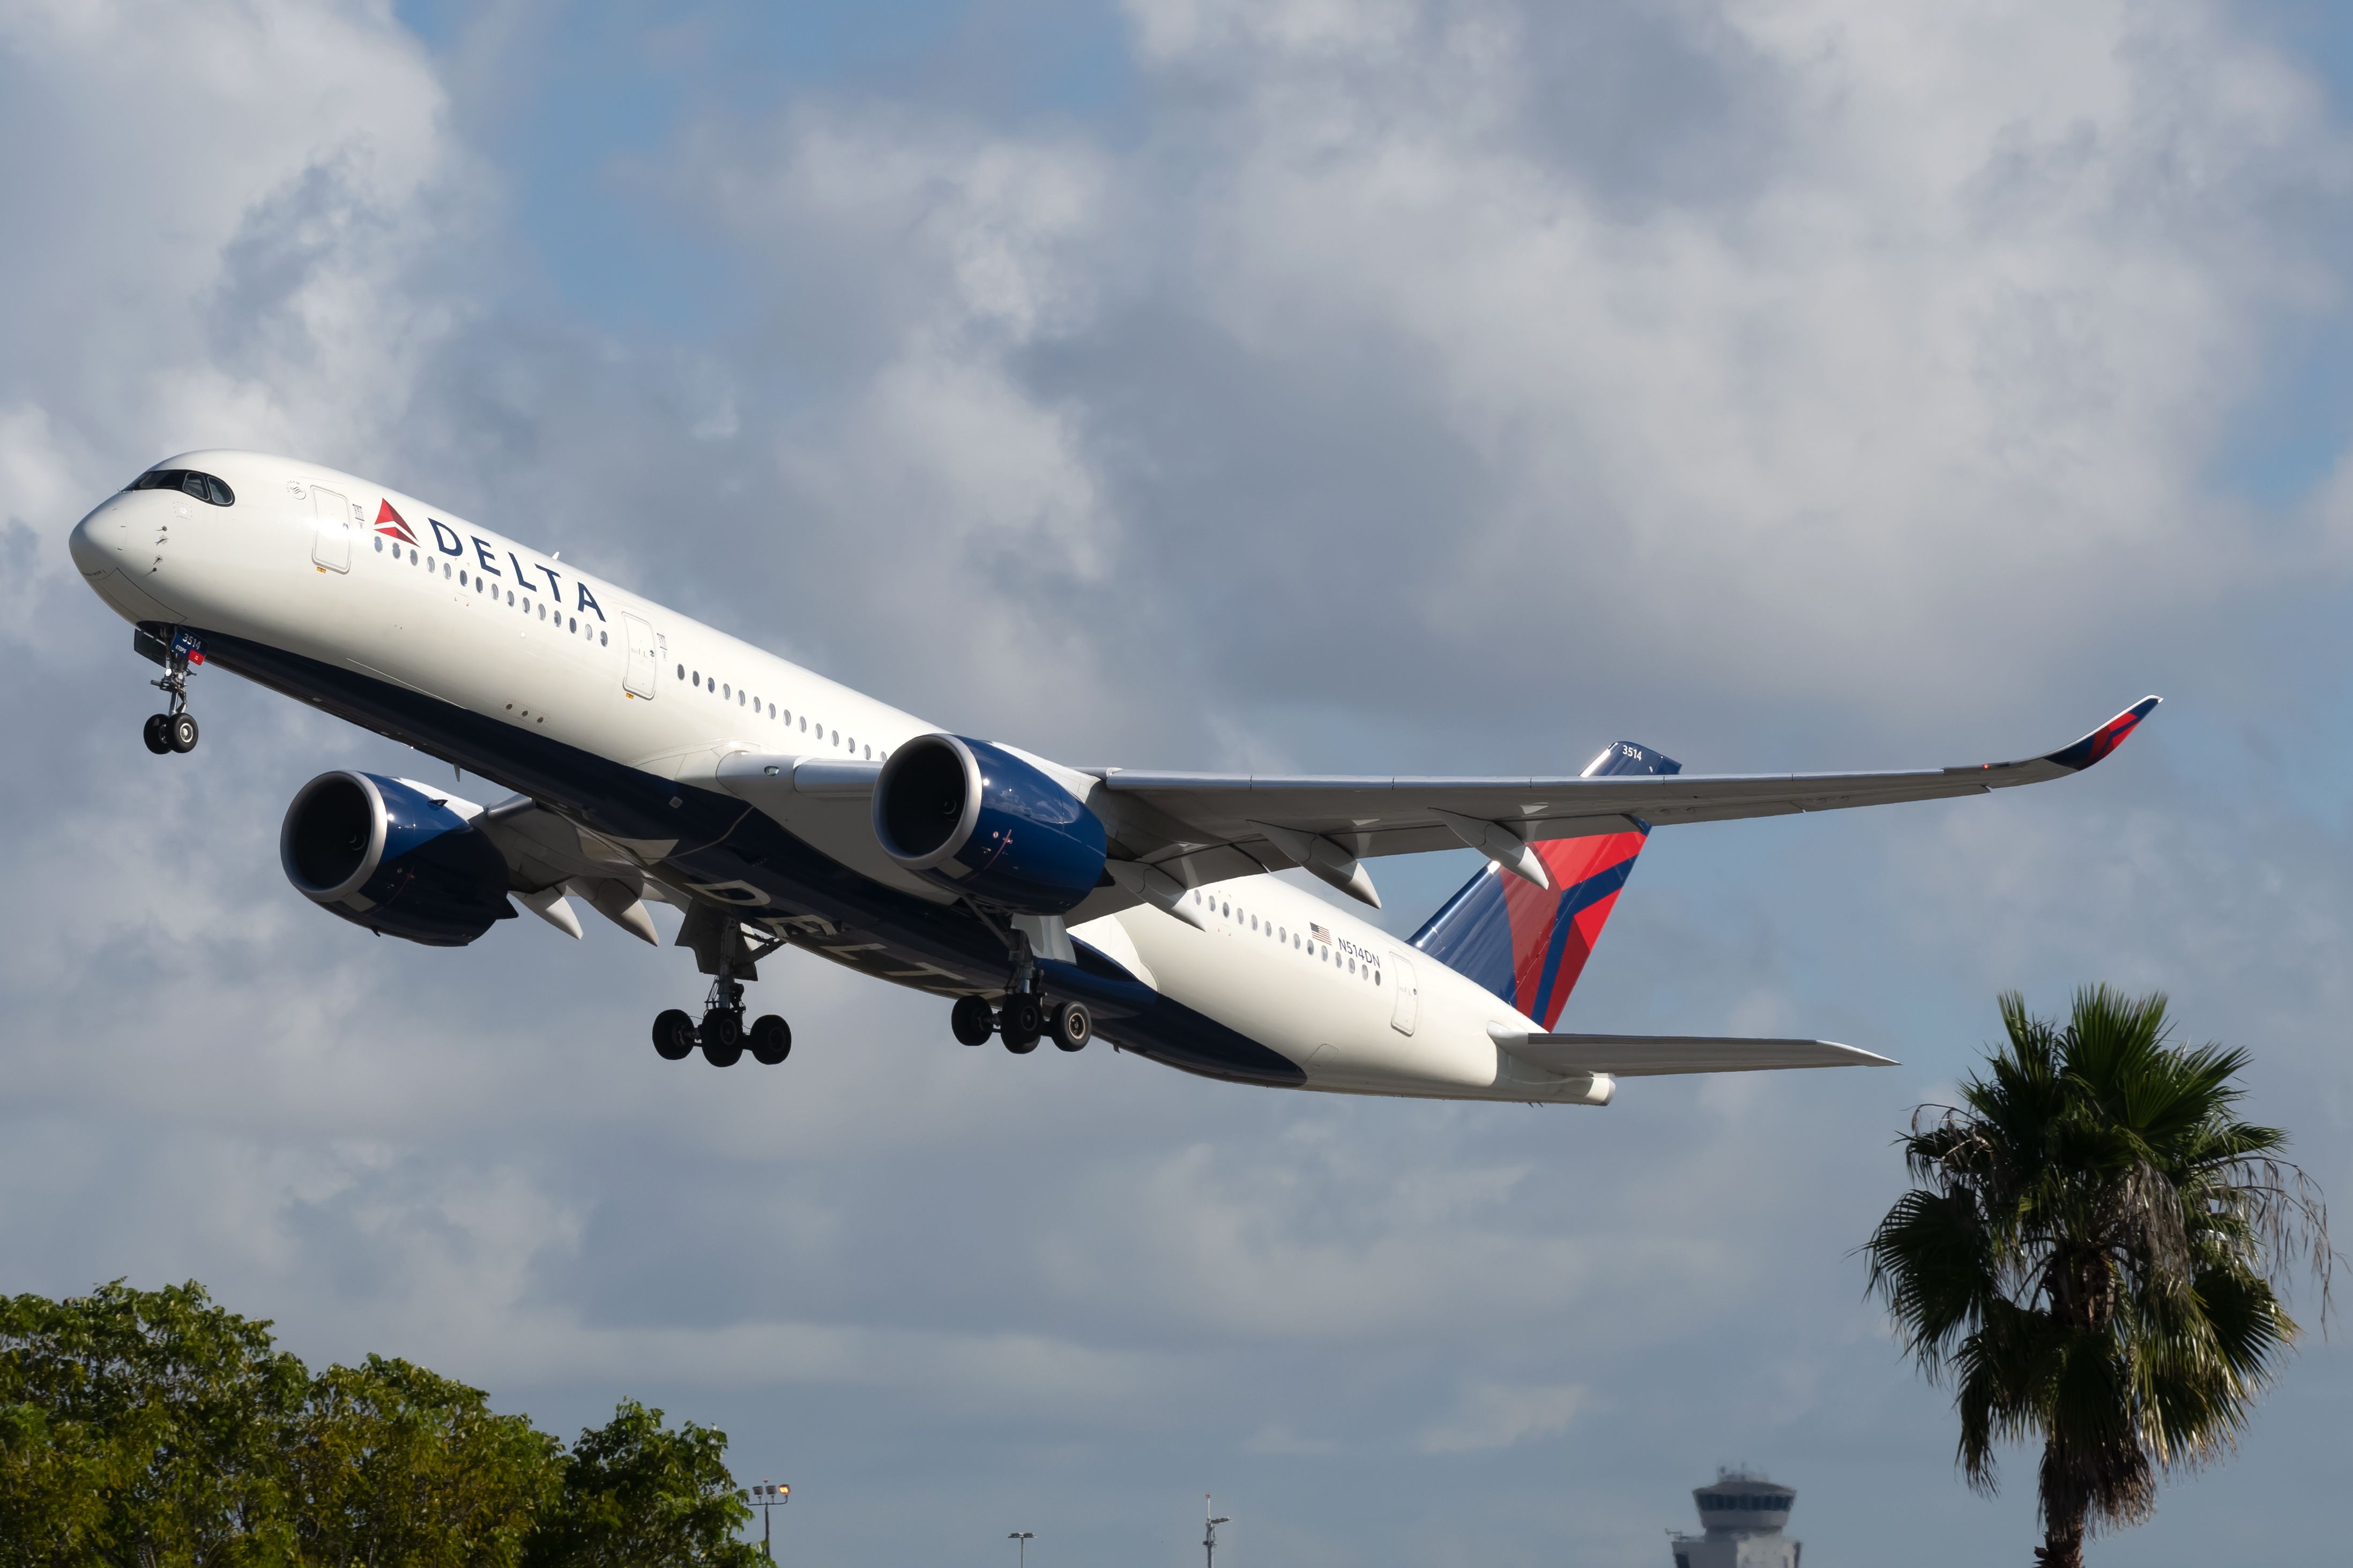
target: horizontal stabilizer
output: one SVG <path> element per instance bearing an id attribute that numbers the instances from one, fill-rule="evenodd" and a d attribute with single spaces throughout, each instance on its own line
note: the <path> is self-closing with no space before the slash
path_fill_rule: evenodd
<path id="1" fill-rule="evenodd" d="M 1821 1040 L 1668 1036 L 1623 1036 L 1573 1034 L 1517 1034 L 1496 1027 L 1490 1032 L 1501 1047 L 1533 1067 L 1564 1074 L 1587 1073 L 1630 1077 L 1857 1066 L 1894 1066 L 1895 1061 L 1850 1046 Z"/>

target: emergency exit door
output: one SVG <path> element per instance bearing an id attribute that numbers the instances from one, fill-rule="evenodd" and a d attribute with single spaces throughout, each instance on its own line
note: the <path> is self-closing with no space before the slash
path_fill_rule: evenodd
<path id="1" fill-rule="evenodd" d="M 1418 1017 L 1418 978 L 1412 964 L 1403 953 L 1391 949 L 1388 957 L 1395 994 L 1392 1026 L 1398 1032 L 1409 1037 L 1414 1034 Z"/>
<path id="2" fill-rule="evenodd" d="M 353 529 L 353 506 L 345 496 L 332 490 L 313 485 L 310 490 L 314 514 L 312 556 L 315 565 L 339 573 L 349 573 L 351 557 L 351 536 Z"/>
<path id="3" fill-rule="evenodd" d="M 658 654 L 656 636 L 649 623 L 634 615 L 624 612 L 621 616 L 627 646 L 627 658 L 624 685 L 628 693 L 646 700 L 654 699 L 658 687 Z"/>

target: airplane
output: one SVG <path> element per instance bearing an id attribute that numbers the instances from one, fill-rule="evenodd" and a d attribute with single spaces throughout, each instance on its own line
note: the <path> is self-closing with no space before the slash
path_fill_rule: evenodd
<path id="1" fill-rule="evenodd" d="M 1647 745 L 1614 742 L 1577 773 L 1547 777 L 1277 776 L 1070 766 L 1011 744 L 940 728 L 418 499 L 313 462 L 212 449 L 169 458 L 100 504 L 71 531 L 71 556 L 97 595 L 127 621 L 168 702 L 144 727 L 148 749 L 166 757 L 196 745 L 189 679 L 216 665 L 511 791 L 486 805 L 421 781 L 343 769 L 322 773 L 297 792 L 281 824 L 280 863 L 297 891 L 356 927 L 427 945 L 468 945 L 522 907 L 578 939 L 579 903 L 649 943 L 660 943 L 649 902 L 669 905 L 709 987 L 701 1017 L 666 1008 L 651 1028 L 662 1058 L 782 1063 L 793 1039 L 781 1016 L 745 1021 L 744 989 L 764 959 L 789 945 L 949 1001 L 949 1031 L 962 1044 L 1082 1050 L 1098 1031 L 1116 1048 L 1213 1079 L 1340 1093 L 1556 1104 L 1607 1105 L 1623 1077 L 1894 1063 L 1837 1041 L 1556 1032 L 1556 1025 L 1649 834 L 1659 826 L 1973 795 L 2070 776 L 2105 759 L 2159 702 L 2149 696 L 2068 747 L 2016 762 L 1892 773 L 1695 776 Z M 1486 864 L 1408 940 L 1276 875 L 1294 868 L 1378 910 L 1367 860 L 1468 846 Z"/>

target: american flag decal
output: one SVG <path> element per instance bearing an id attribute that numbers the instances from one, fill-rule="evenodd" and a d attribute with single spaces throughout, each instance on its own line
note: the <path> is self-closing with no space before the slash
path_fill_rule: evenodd
<path id="1" fill-rule="evenodd" d="M 1332 941 L 1332 933 L 1324 927 L 1311 922 L 1310 931 L 1313 938 L 1327 944 Z"/>

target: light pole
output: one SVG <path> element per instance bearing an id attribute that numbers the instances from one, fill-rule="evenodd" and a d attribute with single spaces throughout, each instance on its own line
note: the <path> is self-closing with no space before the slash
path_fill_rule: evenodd
<path id="1" fill-rule="evenodd" d="M 1034 1532 L 1027 1531 L 1016 1531 L 1008 1533 L 1008 1539 L 1016 1539 L 1018 1545 L 1018 1568 L 1026 1568 L 1026 1544 L 1030 1539 L 1034 1539 Z"/>
<path id="2" fill-rule="evenodd" d="M 1214 1568 L 1214 1553 L 1216 1543 L 1216 1530 L 1219 1525 L 1231 1521 L 1229 1517 L 1213 1517 L 1211 1513 L 1211 1494 L 1205 1494 L 1205 1518 L 1207 1521 L 1204 1542 L 1205 1550 L 1205 1568 Z"/>
<path id="3" fill-rule="evenodd" d="M 751 1506 L 760 1509 L 763 1516 L 763 1555 L 773 1563 L 769 1514 L 772 1509 L 788 1503 L 791 1489 L 789 1484 L 775 1484 L 765 1482 L 749 1489 Z"/>

